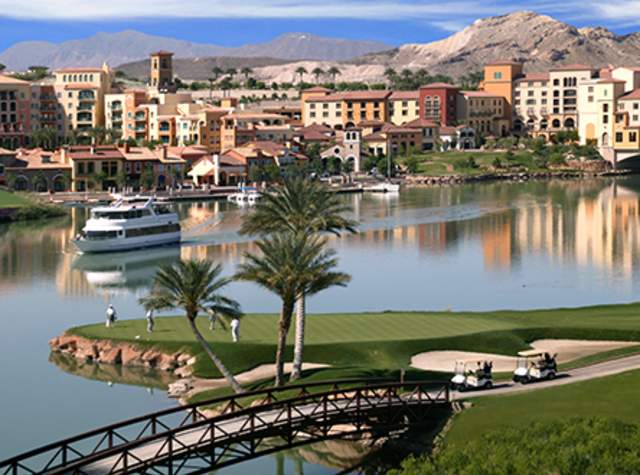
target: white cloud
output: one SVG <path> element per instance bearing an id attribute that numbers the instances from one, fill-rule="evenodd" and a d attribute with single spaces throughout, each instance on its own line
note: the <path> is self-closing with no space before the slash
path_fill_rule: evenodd
<path id="1" fill-rule="evenodd" d="M 410 20 L 415 19 L 444 20 L 462 16 L 479 16 L 495 14 L 498 8 L 501 12 L 517 9 L 504 4 L 477 0 L 457 1 L 416 0 L 412 1 L 400 0 L 369 1 L 363 0 L 263 0 L 238 0 L 234 2 L 218 0 L 20 0 L 0 0 L 0 15 L 20 19 L 88 19 L 149 18 L 179 17 L 184 18 L 341 18 L 389 20 Z"/>

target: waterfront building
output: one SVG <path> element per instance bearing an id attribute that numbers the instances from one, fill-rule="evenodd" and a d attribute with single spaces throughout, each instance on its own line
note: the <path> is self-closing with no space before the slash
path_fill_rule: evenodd
<path id="1" fill-rule="evenodd" d="M 390 94 L 388 102 L 389 104 L 389 121 L 396 126 L 402 125 L 420 118 L 420 95 L 419 91 L 395 91 Z"/>
<path id="2" fill-rule="evenodd" d="M 28 144 L 28 135 L 31 129 L 31 88 L 28 82 L 20 80 L 4 75 L 0 75 L 0 147 L 11 149 L 15 149 Z"/>
<path id="3" fill-rule="evenodd" d="M 63 128 L 66 136 L 71 130 L 82 131 L 105 126 L 104 100 L 107 93 L 111 92 L 111 86 L 113 78 L 112 70 L 106 64 L 99 68 L 66 68 L 55 71 L 54 76 L 54 89 L 59 103 L 63 112 Z"/>

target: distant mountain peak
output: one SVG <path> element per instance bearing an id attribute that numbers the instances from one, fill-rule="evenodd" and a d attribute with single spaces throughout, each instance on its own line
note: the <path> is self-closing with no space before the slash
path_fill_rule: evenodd
<path id="1" fill-rule="evenodd" d="M 144 59 L 154 50 L 163 49 L 173 51 L 178 58 L 227 57 L 270 57 L 289 60 L 308 59 L 331 60 L 349 60 L 365 54 L 379 51 L 390 48 L 383 43 L 324 37 L 302 32 L 285 33 L 268 42 L 237 47 L 227 47 L 211 44 L 200 44 L 173 38 L 145 34 L 136 30 L 129 29 L 118 32 L 98 32 L 86 38 L 72 40 L 57 44 L 49 43 L 22 42 L 15 44 L 0 54 L 0 61 L 10 69 L 22 70 L 33 64 L 41 64 L 56 68 L 71 66 L 99 66 L 105 61 L 113 66 Z"/>

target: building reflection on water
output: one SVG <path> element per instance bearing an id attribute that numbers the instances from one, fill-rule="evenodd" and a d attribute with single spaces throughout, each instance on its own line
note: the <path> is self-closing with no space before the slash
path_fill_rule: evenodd
<path id="1" fill-rule="evenodd" d="M 571 263 L 615 272 L 626 278 L 631 277 L 639 254 L 640 205 L 638 193 L 630 186 L 595 181 L 580 182 L 524 184 L 498 184 L 469 187 L 411 190 L 399 196 L 377 197 L 354 195 L 344 197 L 354 208 L 354 217 L 364 222 L 360 234 L 333 238 L 341 254 L 352 248 L 414 249 L 425 255 L 444 255 L 463 246 L 477 246 L 486 271 L 508 271 L 519 264 L 523 254 L 533 255 L 557 264 Z M 179 204 L 187 244 L 181 247 L 165 248 L 107 255 L 76 256 L 69 242 L 83 225 L 87 209 L 72 209 L 69 217 L 42 225 L 24 224 L 0 227 L 0 293 L 13 292 L 39 281 L 53 281 L 62 296 L 108 295 L 117 292 L 141 293 L 148 287 L 158 266 L 189 258 L 207 259 L 229 265 L 239 262 L 244 252 L 257 250 L 255 244 L 237 233 L 246 210 L 239 210 L 224 202 Z"/>

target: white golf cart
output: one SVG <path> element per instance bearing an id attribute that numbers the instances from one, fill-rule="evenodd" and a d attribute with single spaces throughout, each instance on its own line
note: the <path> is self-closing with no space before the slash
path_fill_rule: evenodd
<path id="1" fill-rule="evenodd" d="M 451 385 L 452 389 L 462 391 L 470 389 L 489 389 L 493 386 L 492 371 L 492 361 L 485 361 L 470 360 L 466 361 L 455 361 L 454 375 L 451 381 Z"/>
<path id="2" fill-rule="evenodd" d="M 520 351 L 518 354 L 517 366 L 513 375 L 513 381 L 517 383 L 519 382 L 524 384 L 535 381 L 546 380 L 550 380 L 555 378 L 557 374 L 556 354 L 552 355 L 548 353 L 537 350 Z"/>

